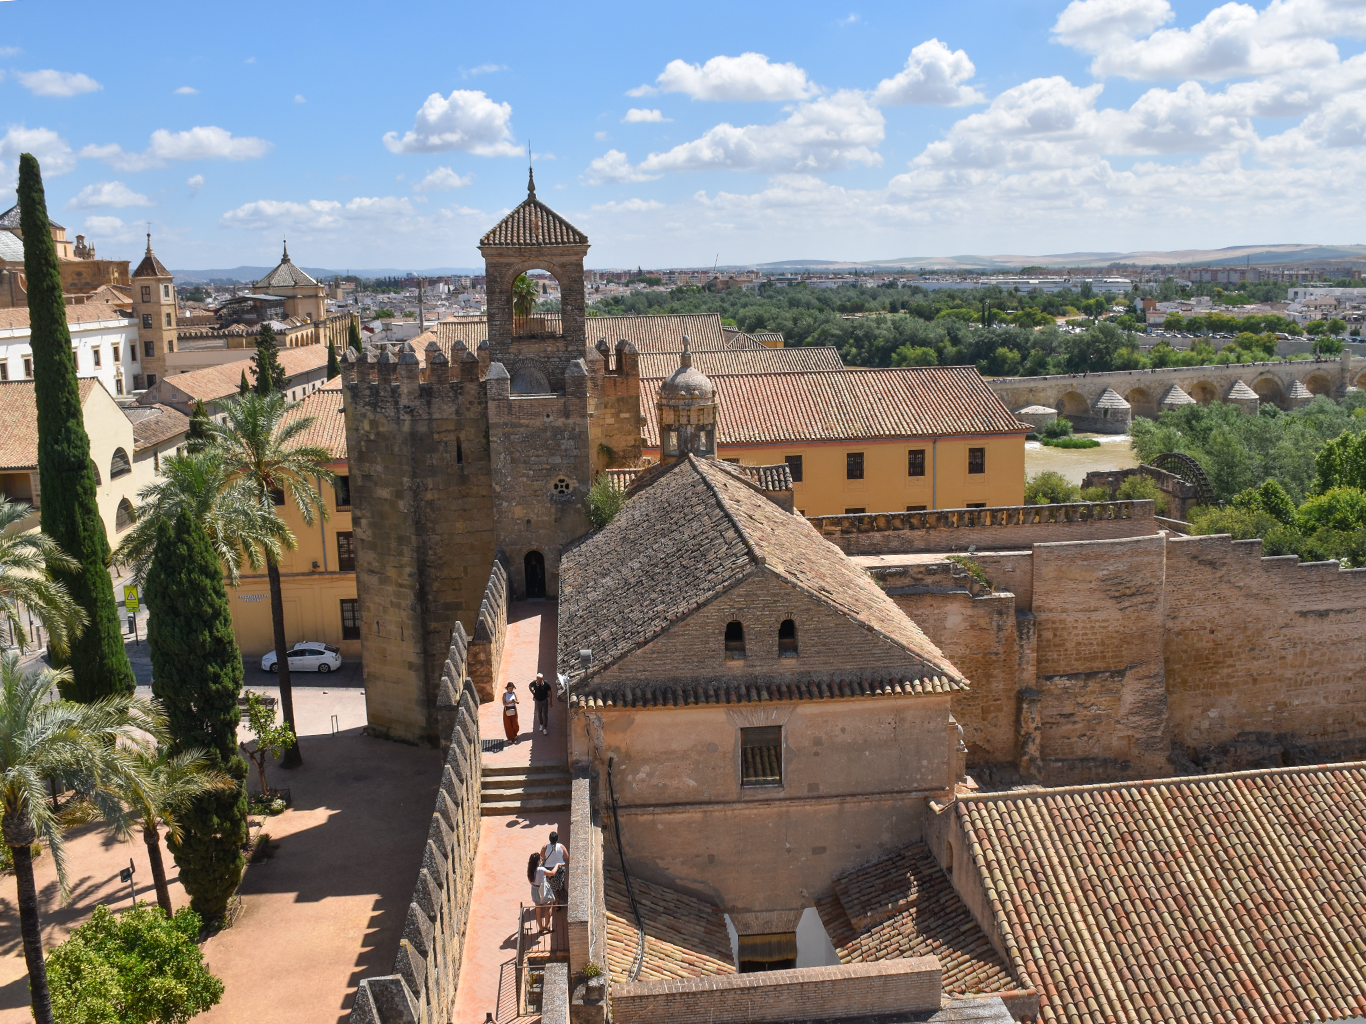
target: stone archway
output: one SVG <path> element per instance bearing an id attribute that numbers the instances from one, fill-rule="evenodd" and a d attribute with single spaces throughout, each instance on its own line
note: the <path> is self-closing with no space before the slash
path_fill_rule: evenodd
<path id="1" fill-rule="evenodd" d="M 1271 403 L 1282 409 L 1286 408 L 1284 390 L 1279 379 L 1272 374 L 1264 374 L 1251 382 L 1250 387 L 1257 395 L 1262 404 Z"/>
<path id="2" fill-rule="evenodd" d="M 1189 391 L 1190 396 L 1198 403 L 1202 405 L 1209 405 L 1219 399 L 1219 392 L 1211 382 L 1202 380 L 1196 383 Z"/>
<path id="3" fill-rule="evenodd" d="M 1124 397 L 1131 407 L 1133 415 L 1153 419 L 1157 418 L 1159 412 L 1155 398 L 1146 387 L 1139 386 L 1130 389 Z"/>
<path id="4" fill-rule="evenodd" d="M 1357 377 L 1353 385 L 1362 389 L 1366 389 L 1366 371 L 1365 371 Z"/>
<path id="5" fill-rule="evenodd" d="M 1075 391 L 1069 391 L 1059 399 L 1056 407 L 1060 416 L 1069 418 L 1090 416 L 1091 412 L 1090 404 L 1083 395 Z"/>
<path id="6" fill-rule="evenodd" d="M 1323 372 L 1315 372 L 1303 381 L 1305 388 L 1315 395 L 1323 395 L 1331 397 L 1333 390 L 1333 383 L 1329 375 Z"/>
<path id="7" fill-rule="evenodd" d="M 544 557 L 540 551 L 532 550 L 525 555 L 524 560 L 525 595 L 526 599 L 546 598 L 546 574 Z"/>

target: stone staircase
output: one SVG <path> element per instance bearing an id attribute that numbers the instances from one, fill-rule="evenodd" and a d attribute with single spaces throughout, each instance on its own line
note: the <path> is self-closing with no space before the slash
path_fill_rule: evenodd
<path id="1" fill-rule="evenodd" d="M 570 784 L 571 779 L 568 767 L 559 765 L 495 767 L 484 766 L 482 774 L 482 813 L 486 816 L 507 816 L 533 812 L 537 813 L 569 810 L 571 794 Z"/>

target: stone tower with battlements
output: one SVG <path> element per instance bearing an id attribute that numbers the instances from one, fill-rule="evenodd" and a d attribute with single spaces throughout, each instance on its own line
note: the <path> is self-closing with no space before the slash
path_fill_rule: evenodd
<path id="1" fill-rule="evenodd" d="M 371 727 L 396 738 L 435 743 L 437 687 L 456 620 L 472 635 L 496 552 L 505 553 L 513 597 L 554 597 L 558 591 L 560 552 L 589 529 L 582 502 L 596 474 L 610 465 L 633 464 L 641 453 L 638 356 L 630 342 L 585 341 L 583 260 L 590 245 L 585 235 L 539 201 L 530 181 L 527 199 L 480 240 L 486 262 L 489 327 L 487 345 L 472 351 L 455 344 L 448 354 L 433 340 L 420 354 L 409 344 L 344 356 L 343 377 L 367 710 Z M 561 313 L 541 313 L 514 303 L 514 282 L 529 269 L 552 273 L 561 285 Z"/>

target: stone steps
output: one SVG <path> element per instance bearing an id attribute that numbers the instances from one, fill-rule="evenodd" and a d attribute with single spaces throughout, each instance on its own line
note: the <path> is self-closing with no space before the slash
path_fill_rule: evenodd
<path id="1" fill-rule="evenodd" d="M 484 767 L 482 783 L 482 814 L 486 816 L 508 816 L 531 812 L 549 812 L 569 809 L 571 794 L 569 769 L 565 766 L 541 766 Z"/>

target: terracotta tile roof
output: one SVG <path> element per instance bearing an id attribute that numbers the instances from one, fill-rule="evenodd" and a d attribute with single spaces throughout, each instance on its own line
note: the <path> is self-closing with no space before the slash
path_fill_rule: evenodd
<path id="1" fill-rule="evenodd" d="M 785 463 L 770 465 L 744 465 L 730 464 L 732 469 L 743 474 L 763 491 L 778 491 L 791 490 L 793 486 L 790 467 Z"/>
<path id="2" fill-rule="evenodd" d="M 245 370 L 249 383 L 253 380 L 250 371 L 250 358 L 255 349 L 245 349 L 242 359 L 166 377 L 159 381 L 157 387 L 165 384 L 180 390 L 192 399 L 208 402 L 221 399 L 238 391 L 241 375 Z M 327 364 L 327 345 L 316 344 L 292 348 L 283 348 L 278 351 L 279 362 L 289 379 Z"/>
<path id="3" fill-rule="evenodd" d="M 727 927 L 722 912 L 710 904 L 679 892 L 645 882 L 633 876 L 631 882 L 646 934 L 646 948 L 638 981 L 734 974 L 735 970 Z M 639 934 L 620 870 L 604 869 L 608 966 L 615 981 L 627 981 L 637 952 Z"/>
<path id="4" fill-rule="evenodd" d="M 335 460 L 344 462 L 347 458 L 347 443 L 341 391 L 340 387 L 341 377 L 336 377 L 289 408 L 282 422 L 287 423 L 308 416 L 315 418 L 313 424 L 298 437 L 298 443 L 321 446 L 331 452 Z"/>
<path id="5" fill-rule="evenodd" d="M 842 964 L 861 963 L 918 956 L 937 956 L 941 963 L 943 992 L 954 995 L 1008 991 L 1018 988 L 1002 960 L 923 843 L 917 843 L 889 857 L 835 879 L 831 893 L 815 903 Z"/>
<path id="6" fill-rule="evenodd" d="M 968 691 L 968 686 L 960 681 L 941 676 L 926 676 L 910 680 L 891 678 L 788 682 L 768 680 L 704 682 L 696 684 L 678 683 L 674 681 L 633 683 L 629 685 L 589 685 L 570 696 L 570 705 L 580 709 L 667 707 L 681 707 L 699 704 L 737 704 L 782 701 L 791 702 L 865 697 L 943 695 Z"/>
<path id="7" fill-rule="evenodd" d="M 958 815 L 1015 974 L 1040 991 L 1042 1021 L 1087 1024 L 1170 1021 L 1249 1024 L 1336 1019 L 1366 1014 L 1366 762 L 962 797 L 950 810 Z"/>
<path id="8" fill-rule="evenodd" d="M 65 306 L 66 318 L 69 326 L 103 321 L 130 319 L 123 312 L 109 304 L 103 303 L 84 303 Z M 26 306 L 0 309 L 0 330 L 21 330 L 29 328 L 30 324 L 29 312 Z"/>
<path id="9" fill-rule="evenodd" d="M 586 235 L 537 199 L 533 187 L 525 201 L 516 208 L 480 239 L 480 246 L 506 246 L 513 247 L 579 245 L 588 245 L 588 239 Z"/>
<path id="10" fill-rule="evenodd" d="M 961 683 L 963 678 L 943 654 L 868 576 L 802 518 L 785 511 L 764 495 L 735 467 L 690 456 L 639 480 L 614 520 L 563 553 L 561 568 L 559 653 L 562 671 L 579 676 L 578 651 L 591 648 L 594 660 L 584 690 L 599 699 L 605 691 L 592 689 L 593 676 L 750 575 L 768 571 L 922 661 L 925 674 Z"/>
<path id="11" fill-rule="evenodd" d="M 841 370 L 844 366 L 836 347 L 823 346 L 746 350 L 693 350 L 690 344 L 690 353 L 694 367 L 708 376 L 728 374 L 766 373 Z M 639 361 L 641 378 L 666 378 L 679 368 L 680 349 L 675 351 L 642 353 Z"/>
<path id="12" fill-rule="evenodd" d="M 131 421 L 136 450 L 141 450 L 183 434 L 188 430 L 189 418 L 177 410 L 165 405 L 153 404 L 123 407 L 124 415 Z"/>
<path id="13" fill-rule="evenodd" d="M 290 287 L 313 286 L 317 285 L 317 281 L 301 269 L 292 263 L 286 247 L 283 251 L 282 259 L 273 270 L 252 286 L 258 289 L 267 289 L 273 287 Z"/>
<path id="14" fill-rule="evenodd" d="M 0 469 L 7 470 L 36 469 L 38 462 L 38 443 L 37 412 L 34 383 L 31 379 L 14 381 L 0 382 Z M 94 387 L 103 387 L 96 378 L 79 378 L 78 383 L 80 399 L 83 407 Z"/>
<path id="15" fill-rule="evenodd" d="M 728 446 L 756 444 L 987 434 L 1025 433 L 1032 428 L 1018 422 L 973 367 L 904 367 L 794 373 L 723 375 L 711 376 L 720 404 L 717 445 Z M 646 448 L 660 446 L 656 404 L 660 381 L 642 379 L 641 411 L 644 416 L 643 437 Z"/>

